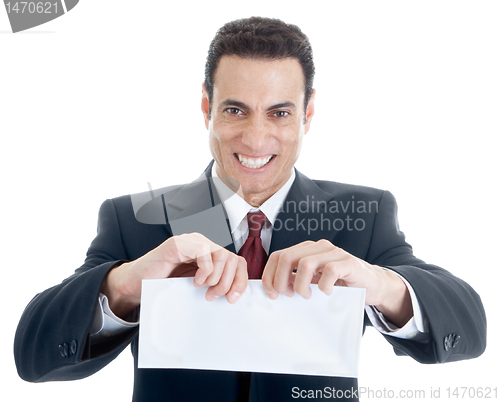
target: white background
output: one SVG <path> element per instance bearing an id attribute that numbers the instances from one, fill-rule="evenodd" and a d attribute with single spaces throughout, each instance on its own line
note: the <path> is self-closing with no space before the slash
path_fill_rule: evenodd
<path id="1" fill-rule="evenodd" d="M 132 356 L 128 349 L 111 364 L 88 379 L 66 383 L 27 384 L 17 376 L 12 353 L 15 328 L 25 306 L 35 294 L 61 281 L 82 264 L 88 245 L 95 235 L 98 209 L 105 198 L 147 190 L 147 181 L 155 187 L 188 182 L 199 176 L 211 159 L 200 109 L 201 86 L 207 48 L 217 29 L 230 20 L 254 15 L 276 17 L 300 26 L 312 41 L 316 64 L 316 113 L 297 168 L 310 177 L 366 185 L 391 190 L 399 201 L 400 225 L 418 257 L 448 269 L 471 284 L 482 297 L 489 320 L 489 343 L 485 355 L 475 360 L 439 365 L 422 365 L 407 357 L 396 357 L 388 343 L 370 327 L 363 338 L 359 385 L 375 391 L 424 390 L 429 400 L 431 390 L 440 389 L 444 401 L 447 387 L 500 387 L 496 367 L 499 355 L 497 309 L 499 224 L 498 151 L 500 92 L 500 7 L 497 1 L 354 1 L 230 2 L 226 1 L 184 2 L 111 0 L 101 1 L 82 0 L 71 13 L 25 33 L 11 34 L 6 12 L 0 8 L 0 40 L 1 232 L 2 277 L 1 392 L 17 401 L 125 401 L 131 398 L 133 382 Z"/>

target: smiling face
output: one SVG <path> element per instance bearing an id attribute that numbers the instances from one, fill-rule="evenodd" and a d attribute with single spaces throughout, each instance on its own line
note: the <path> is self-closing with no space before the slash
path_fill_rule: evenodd
<path id="1" fill-rule="evenodd" d="M 244 199 L 253 206 L 259 206 L 281 188 L 291 176 L 293 167 L 299 156 L 303 137 L 308 131 L 314 111 L 314 93 L 310 100 L 306 111 L 304 112 L 304 75 L 300 63 L 294 58 L 275 60 L 258 60 L 246 59 L 234 56 L 224 56 L 220 59 L 215 75 L 210 119 L 208 94 L 203 90 L 202 109 L 210 138 L 210 149 L 216 163 L 216 170 L 219 177 L 236 179 L 241 185 Z M 304 124 L 304 113 L 307 117 Z"/>

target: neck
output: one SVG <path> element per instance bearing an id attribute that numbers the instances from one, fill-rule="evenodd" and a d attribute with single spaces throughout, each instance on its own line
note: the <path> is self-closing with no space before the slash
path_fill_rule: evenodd
<path id="1" fill-rule="evenodd" d="M 277 190 L 270 194 L 256 193 L 243 193 L 243 197 L 242 198 L 250 205 L 255 208 L 258 208 L 273 195 L 275 194 Z"/>

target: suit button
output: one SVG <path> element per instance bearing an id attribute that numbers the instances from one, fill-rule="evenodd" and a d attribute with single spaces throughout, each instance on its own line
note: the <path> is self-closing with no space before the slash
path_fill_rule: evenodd
<path id="1" fill-rule="evenodd" d="M 77 344 L 76 340 L 72 340 L 70 344 L 70 355 L 75 355 L 77 350 Z"/>
<path id="2" fill-rule="evenodd" d="M 452 333 L 452 334 L 447 335 L 444 339 L 444 347 L 445 351 L 449 351 L 452 347 L 456 347 L 457 344 L 460 338 L 460 336 Z"/>
<path id="3" fill-rule="evenodd" d="M 65 358 L 68 357 L 68 344 L 66 343 L 64 343 L 59 345 L 59 349 L 61 356 Z"/>

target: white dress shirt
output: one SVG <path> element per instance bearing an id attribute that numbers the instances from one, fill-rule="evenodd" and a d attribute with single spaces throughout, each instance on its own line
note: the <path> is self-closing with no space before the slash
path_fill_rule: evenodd
<path id="1" fill-rule="evenodd" d="M 219 179 L 213 180 L 214 185 L 228 217 L 232 236 L 236 251 L 238 252 L 248 237 L 249 232 L 247 218 L 247 213 L 261 210 L 265 215 L 267 220 L 261 232 L 262 244 L 265 250 L 269 254 L 273 225 L 295 179 L 295 169 L 286 184 L 258 208 L 254 208 Z M 385 319 L 383 315 L 373 306 L 365 306 L 365 310 L 373 326 L 382 333 L 396 337 L 417 340 L 424 340 L 427 336 L 427 324 L 424 318 L 414 291 L 407 281 L 400 276 L 405 283 L 409 290 L 413 308 L 413 317 L 401 328 L 396 327 Z M 91 343 L 97 343 L 105 340 L 112 336 L 120 334 L 140 324 L 137 322 L 128 322 L 116 317 L 109 308 L 107 297 L 101 293 L 98 304 L 102 307 L 97 309 L 91 331 Z M 216 171 L 214 162 L 212 169 L 212 178 L 218 177 Z"/>

